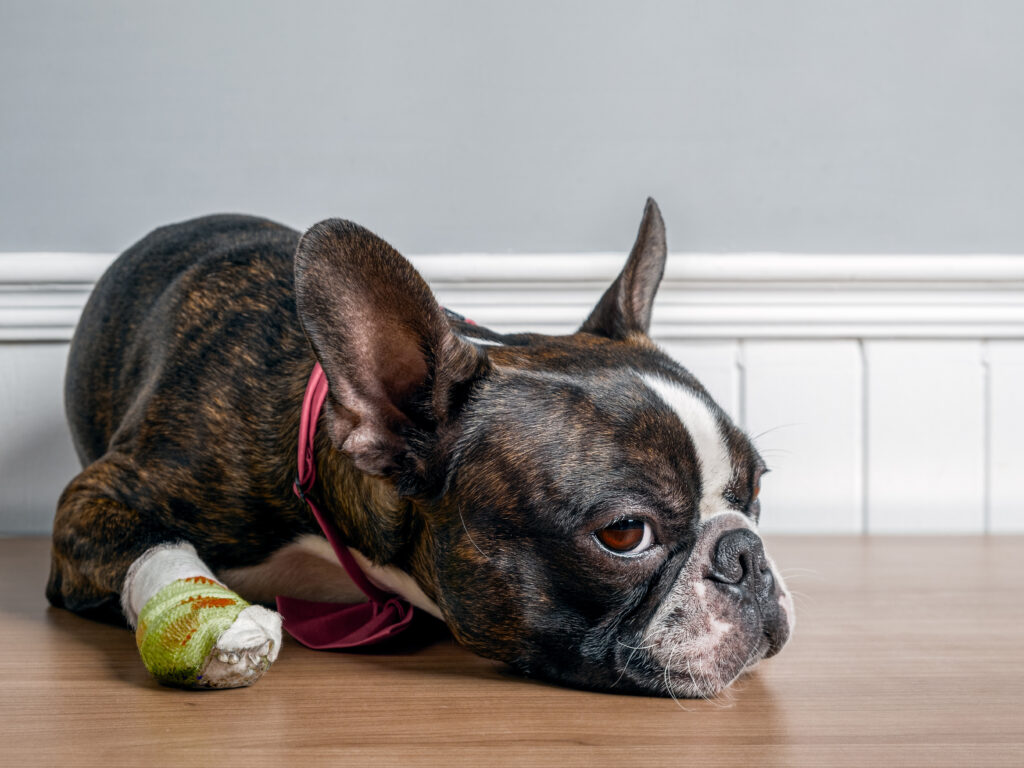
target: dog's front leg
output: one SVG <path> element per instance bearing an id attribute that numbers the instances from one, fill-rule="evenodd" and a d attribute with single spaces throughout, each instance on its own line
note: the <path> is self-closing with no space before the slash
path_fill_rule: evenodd
<path id="1" fill-rule="evenodd" d="M 250 685 L 261 677 L 278 655 L 282 637 L 280 615 L 261 606 L 249 604 L 217 580 L 188 542 L 155 546 L 135 560 L 127 574 L 122 592 L 123 613 L 136 631 L 137 644 L 143 661 L 151 673 L 162 683 L 194 688 L 232 688 Z"/>
<path id="2" fill-rule="evenodd" d="M 140 487 L 134 459 L 113 452 L 85 468 L 64 490 L 55 515 L 51 570 L 46 594 L 51 604 L 97 618 L 118 622 L 123 618 L 136 629 L 136 638 L 144 663 L 160 682 L 183 687 L 237 687 L 251 684 L 263 674 L 277 655 L 281 644 L 281 620 L 277 613 L 249 604 L 216 580 L 193 546 L 181 540 L 183 535 L 157 513 L 143 513 L 129 505 L 120 489 Z"/>

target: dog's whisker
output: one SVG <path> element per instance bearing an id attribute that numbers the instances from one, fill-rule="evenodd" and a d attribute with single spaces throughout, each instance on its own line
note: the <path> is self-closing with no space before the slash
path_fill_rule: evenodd
<path id="1" fill-rule="evenodd" d="M 674 652 L 670 656 L 664 671 L 664 676 L 665 686 L 671 697 L 680 709 L 686 712 L 691 712 L 688 708 L 683 705 L 679 697 L 675 691 L 671 679 L 671 671 L 672 665 L 678 652 Z"/>
<path id="2" fill-rule="evenodd" d="M 462 526 L 470 542 L 473 546 L 485 559 L 490 560 L 490 556 L 484 553 L 482 549 L 477 545 L 469 531 L 462 513 L 461 506 L 458 506 L 457 509 Z"/>
<path id="3" fill-rule="evenodd" d="M 805 606 L 814 606 L 817 602 L 814 597 L 805 593 L 799 591 L 789 590 L 790 595 L 792 596 L 794 600 Z"/>
<path id="4" fill-rule="evenodd" d="M 734 648 L 730 652 L 730 660 L 737 665 L 738 670 L 731 679 L 724 686 L 723 691 L 730 702 L 730 706 L 734 705 L 733 696 L 733 689 L 737 692 L 743 689 L 738 686 L 734 689 L 733 687 L 744 672 L 749 659 L 744 659 Z"/>
<path id="5" fill-rule="evenodd" d="M 712 706 L 716 708 L 723 708 L 721 704 L 715 700 L 715 687 L 708 672 L 702 671 L 700 674 L 702 682 L 702 689 L 701 697 Z"/>
<path id="6" fill-rule="evenodd" d="M 656 646 L 654 644 L 646 645 L 632 646 L 617 639 L 617 644 L 633 651 L 648 650 Z"/>
<path id="7" fill-rule="evenodd" d="M 803 425 L 800 423 L 795 422 L 793 423 L 787 423 L 778 425 L 767 429 L 751 437 L 750 439 L 755 442 L 760 438 L 766 435 L 779 430 Z"/>
<path id="8" fill-rule="evenodd" d="M 787 574 L 789 575 L 780 574 L 780 577 L 786 582 L 787 588 L 794 582 L 798 582 L 803 585 L 807 579 L 808 580 L 814 577 L 804 574 Z"/>
<path id="9" fill-rule="evenodd" d="M 616 687 L 626 673 L 633 659 L 633 658 L 640 648 L 636 647 L 633 647 L 628 657 L 615 681 L 613 682 L 611 687 Z M 619 644 L 625 647 L 629 648 L 629 646 L 619 641 Z"/>
<path id="10" fill-rule="evenodd" d="M 692 694 L 694 698 L 706 699 L 703 690 L 703 683 L 702 679 L 698 679 L 699 675 L 694 672 L 692 662 L 689 658 L 686 661 L 687 671 L 692 683 Z"/>
<path id="11" fill-rule="evenodd" d="M 636 653 L 643 650 L 649 650 L 656 646 L 654 643 L 647 645 L 644 644 L 653 637 L 657 629 L 651 629 L 641 638 L 637 646 L 632 646 L 617 639 L 616 641 L 621 647 L 629 648 L 631 652 L 618 676 L 612 686 L 613 687 L 617 686 L 627 671 Z"/>
<path id="12" fill-rule="evenodd" d="M 759 448 L 759 452 L 764 456 L 790 456 L 794 455 L 792 450 L 780 448 Z"/>
<path id="13" fill-rule="evenodd" d="M 612 685 L 611 686 L 612 688 L 616 687 L 625 675 L 634 656 L 638 649 L 633 649 L 630 654 Z"/>
<path id="14" fill-rule="evenodd" d="M 822 579 L 821 573 L 815 569 L 806 568 L 792 567 L 793 568 L 779 569 L 779 574 L 785 578 L 797 577 L 802 578 L 815 578 Z"/>

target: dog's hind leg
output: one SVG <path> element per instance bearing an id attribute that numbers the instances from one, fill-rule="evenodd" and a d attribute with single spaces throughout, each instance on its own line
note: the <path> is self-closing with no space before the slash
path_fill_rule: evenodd
<path id="1" fill-rule="evenodd" d="M 277 657 L 281 644 L 281 624 L 279 615 L 260 606 L 252 606 L 215 579 L 192 545 L 156 514 L 133 510 L 121 489 L 139 486 L 128 458 L 114 454 L 95 461 L 70 482 L 60 498 L 54 524 L 51 571 L 46 594 L 52 604 L 93 618 L 130 623 L 136 630 L 136 640 L 144 663 L 160 682 L 183 687 L 220 688 L 246 686 L 259 679 Z"/>

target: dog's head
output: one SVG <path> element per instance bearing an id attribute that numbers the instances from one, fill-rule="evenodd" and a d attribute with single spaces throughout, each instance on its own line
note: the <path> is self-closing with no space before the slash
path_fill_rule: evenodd
<path id="1" fill-rule="evenodd" d="M 349 222 L 329 219 L 304 235 L 295 260 L 299 316 L 331 384 L 326 420 L 333 443 L 363 472 L 388 478 L 416 511 L 409 546 L 426 566 L 416 574 L 460 642 L 482 655 L 503 660 L 522 672 L 581 687 L 688 696 L 712 695 L 786 642 L 794 623 L 793 603 L 757 532 L 760 478 L 766 467 L 754 447 L 692 375 L 658 349 L 647 336 L 652 306 L 666 258 L 664 226 L 656 204 L 648 200 L 637 240 L 624 268 L 577 333 L 565 337 L 528 334 L 500 336 L 444 312 L 410 264 L 379 238 Z"/>

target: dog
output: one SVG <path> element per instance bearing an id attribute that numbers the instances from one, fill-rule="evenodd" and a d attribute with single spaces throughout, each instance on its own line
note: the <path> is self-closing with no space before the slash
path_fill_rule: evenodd
<path id="1" fill-rule="evenodd" d="M 689 372 L 661 351 L 648 336 L 652 305 L 666 262 L 665 223 L 650 198 L 626 266 L 572 335 L 498 334 L 443 309 L 412 265 L 382 239 L 350 221 L 327 219 L 302 234 L 271 221 L 239 215 L 212 215 L 157 229 L 121 255 L 100 279 L 83 312 L 70 348 L 65 391 L 68 421 L 83 471 L 66 486 L 56 510 L 47 598 L 56 607 L 133 626 L 170 583 L 191 580 L 240 598 L 241 613 L 213 632 L 194 687 L 234 687 L 258 680 L 281 648 L 281 617 L 267 606 L 279 595 L 324 602 L 365 603 L 306 501 L 314 500 L 370 583 L 444 622 L 461 645 L 526 675 L 578 688 L 688 697 L 711 696 L 786 643 L 794 624 L 793 600 L 758 535 L 760 479 L 767 467 L 752 443 Z M 313 416 L 316 480 L 306 493 L 295 493 L 300 406 L 317 363 L 327 378 L 326 402 Z"/>

